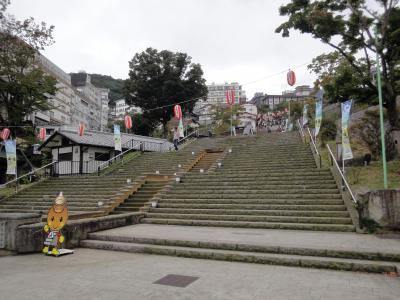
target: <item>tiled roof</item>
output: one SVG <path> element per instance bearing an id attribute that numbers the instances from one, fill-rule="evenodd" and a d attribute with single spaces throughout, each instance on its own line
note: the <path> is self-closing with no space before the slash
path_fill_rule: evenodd
<path id="1" fill-rule="evenodd" d="M 86 131 L 83 136 L 79 136 L 78 131 L 66 130 L 60 130 L 54 132 L 39 148 L 44 148 L 48 142 L 50 142 L 53 138 L 55 136 L 59 134 L 67 138 L 76 144 L 97 146 L 101 147 L 114 148 L 114 133 L 107 132 L 91 131 Z M 166 139 L 162 139 L 145 136 L 136 135 L 132 134 L 121 133 L 121 138 L 122 146 L 133 140 L 136 141 L 147 141 L 157 143 L 169 143 Z"/>

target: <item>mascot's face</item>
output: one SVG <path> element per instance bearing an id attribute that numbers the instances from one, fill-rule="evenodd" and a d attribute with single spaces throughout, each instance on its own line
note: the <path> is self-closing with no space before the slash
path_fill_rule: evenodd
<path id="1" fill-rule="evenodd" d="M 47 223 L 50 229 L 50 230 L 54 231 L 61 230 L 65 225 L 68 219 L 68 210 L 66 206 L 53 205 L 55 206 L 51 207 L 48 213 L 47 219 Z"/>

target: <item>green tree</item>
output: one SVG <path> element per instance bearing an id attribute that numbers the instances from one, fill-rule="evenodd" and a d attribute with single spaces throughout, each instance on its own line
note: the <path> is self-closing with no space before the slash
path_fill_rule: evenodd
<path id="1" fill-rule="evenodd" d="M 364 115 L 357 123 L 353 125 L 351 129 L 361 141 L 370 150 L 372 155 L 374 159 L 379 159 L 382 153 L 381 144 L 381 138 L 379 120 L 379 114 L 378 110 L 367 110 Z M 386 156 L 389 161 L 394 159 L 396 155 L 396 150 L 394 142 L 390 133 L 387 129 L 385 135 L 386 152 Z"/>
<path id="2" fill-rule="evenodd" d="M 110 102 L 113 106 L 115 100 L 118 100 L 124 97 L 123 91 L 125 80 L 121 79 L 116 79 L 111 76 L 98 74 L 90 74 L 91 79 L 91 83 L 97 87 L 102 88 L 106 88 L 110 89 L 109 98 Z"/>
<path id="3" fill-rule="evenodd" d="M 217 105 L 219 104 L 212 106 L 211 111 L 214 117 L 214 119 L 216 124 L 215 129 L 215 133 L 218 134 L 224 134 L 222 133 L 230 132 L 231 116 L 231 109 L 229 106 L 223 105 Z M 244 109 L 242 106 L 235 104 L 232 108 L 232 125 L 234 126 L 238 126 L 240 122 L 239 123 L 238 117 L 243 111 L 244 113 Z"/>
<path id="4" fill-rule="evenodd" d="M 196 98 L 205 97 L 207 93 L 207 89 L 200 64 L 195 64 L 191 62 L 191 57 L 184 53 L 177 52 L 175 53 L 167 50 L 159 51 L 152 48 L 148 48 L 143 52 L 137 53 L 129 63 L 130 70 L 128 78 L 125 85 L 125 93 L 127 102 L 142 108 L 151 122 L 162 124 L 165 138 L 167 135 L 167 129 L 166 124 L 171 117 L 173 112 L 173 108 L 172 104 L 183 101 Z M 192 111 L 195 103 L 195 100 L 181 104 L 183 113 Z M 162 106 L 162 110 L 157 108 Z"/>
<path id="5" fill-rule="evenodd" d="M 375 86 L 372 87 L 365 83 L 370 80 L 370 75 L 364 59 L 358 59 L 358 64 L 368 78 L 364 78 L 355 73 L 352 66 L 350 64 L 339 52 L 335 51 L 328 54 L 323 54 L 313 59 L 312 63 L 307 67 L 313 72 L 318 75 L 318 79 L 315 84 L 324 88 L 325 96 L 329 103 L 343 102 L 352 99 L 358 103 L 373 104 L 377 104 L 377 90 Z"/>
<path id="6" fill-rule="evenodd" d="M 156 124 L 149 119 L 146 115 L 147 114 L 131 114 L 132 122 L 132 128 L 128 130 L 125 126 L 125 122 L 123 120 L 119 121 L 114 121 L 108 124 L 109 129 L 113 130 L 113 125 L 116 124 L 116 125 L 120 125 L 121 131 L 122 132 L 127 132 L 135 134 L 147 136 L 151 136 L 156 126 Z"/>
<path id="7" fill-rule="evenodd" d="M 19 22 L 12 16 L 4 14 L 10 2 L 7 0 L 0 0 L 0 91 L 0 124 L 7 126 L 17 126 L 21 124 L 26 116 L 35 111 L 49 109 L 48 99 L 48 95 L 54 95 L 56 91 L 56 80 L 52 77 L 44 73 L 37 65 L 37 59 L 40 54 L 39 51 L 52 44 L 53 40 L 52 36 L 53 26 L 48 27 L 44 22 L 36 24 L 33 17 Z"/>
<path id="8" fill-rule="evenodd" d="M 375 62 L 374 60 L 376 53 L 381 57 L 384 105 L 387 109 L 389 122 L 392 128 L 399 128 L 398 112 L 396 108 L 396 97 L 400 92 L 400 73 L 399 69 L 400 47 L 400 9 L 398 5 L 399 0 L 380 0 L 370 1 L 360 0 L 339 0 L 325 1 L 293 0 L 286 5 L 280 7 L 280 15 L 288 16 L 288 20 L 279 26 L 275 31 L 287 38 L 291 29 L 310 34 L 315 38 L 330 46 L 347 61 L 349 69 L 355 76 L 359 77 L 357 87 L 361 86 L 365 87 L 376 96 L 377 92 L 375 82 L 370 74 Z M 339 77 L 344 80 L 349 74 Z M 377 5 L 378 10 L 371 9 Z M 375 38 L 374 30 L 378 31 Z"/>

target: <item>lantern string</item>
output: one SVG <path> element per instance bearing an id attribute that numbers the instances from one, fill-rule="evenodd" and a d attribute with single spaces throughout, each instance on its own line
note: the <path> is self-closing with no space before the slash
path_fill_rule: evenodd
<path id="1" fill-rule="evenodd" d="M 204 99 L 204 97 L 196 97 L 198 98 L 194 98 L 184 101 L 182 101 L 171 104 L 166 105 L 153 108 L 149 109 L 144 109 L 143 112 L 147 112 L 151 111 L 165 108 L 173 106 L 179 104 L 191 102 L 196 101 L 202 99 Z M 276 73 L 268 75 L 268 76 L 251 81 L 247 82 L 241 85 L 243 86 L 255 83 L 273 77 L 280 75 L 288 71 L 287 67 L 286 69 Z M 291 70 L 298 69 L 310 63 L 308 62 L 306 62 L 289 69 Z"/>

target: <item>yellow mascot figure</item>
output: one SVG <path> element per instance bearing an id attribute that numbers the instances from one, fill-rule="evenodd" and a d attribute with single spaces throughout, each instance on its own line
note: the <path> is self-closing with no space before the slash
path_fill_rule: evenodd
<path id="1" fill-rule="evenodd" d="M 59 195 L 55 200 L 55 204 L 50 208 L 47 218 L 47 223 L 44 227 L 44 230 L 47 235 L 42 252 L 49 255 L 57 256 L 61 255 L 59 250 L 62 243 L 64 242 L 65 238 L 62 234 L 61 230 L 67 222 L 68 218 L 68 211 L 65 199 L 61 191 Z"/>

